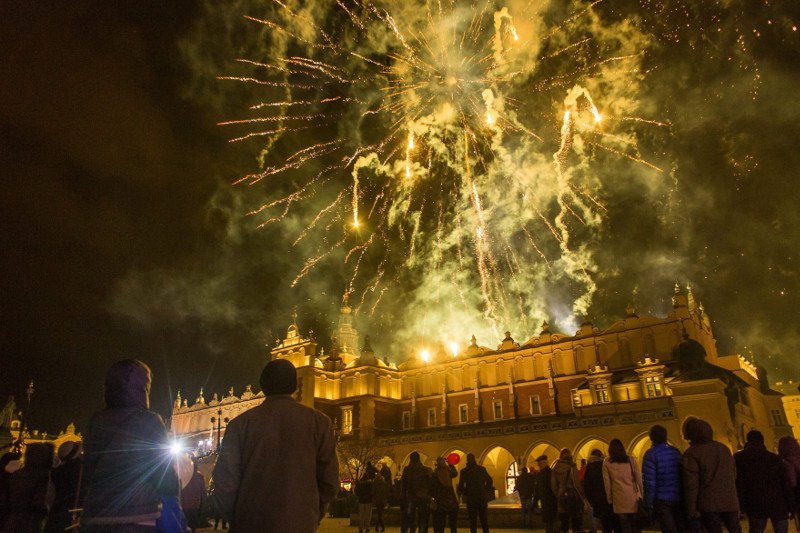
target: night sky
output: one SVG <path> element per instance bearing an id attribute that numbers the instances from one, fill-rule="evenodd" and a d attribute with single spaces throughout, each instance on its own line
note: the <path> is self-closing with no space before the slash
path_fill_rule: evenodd
<path id="1" fill-rule="evenodd" d="M 15 395 L 20 403 L 28 380 L 36 382 L 30 426 L 56 432 L 74 420 L 84 430 L 91 412 L 102 407 L 102 376 L 111 361 L 137 356 L 154 368 L 153 406 L 166 416 L 176 389 L 192 400 L 203 385 L 207 393 L 255 384 L 275 337 L 282 334 L 296 305 L 303 329 L 312 328 L 325 340 L 348 277 L 343 268 L 327 264 L 294 288 L 290 283 L 309 254 L 290 245 L 298 228 L 274 225 L 258 230 L 260 220 L 245 213 L 269 195 L 265 187 L 232 186 L 232 181 L 257 168 L 258 143 L 227 143 L 230 133 L 216 123 L 243 115 L 244 104 L 259 100 L 247 87 L 227 85 L 214 78 L 223 71 L 238 72 L 231 59 L 257 51 L 257 32 L 240 15 L 270 13 L 270 2 L 235 2 L 220 13 L 195 2 L 144 2 L 6 3 L 0 5 L 0 164 L 1 268 L 0 285 L 0 396 Z M 776 378 L 798 379 L 800 343 L 797 311 L 800 300 L 800 178 L 800 106 L 796 97 L 800 81 L 800 15 L 792 2 L 728 2 L 702 13 L 661 12 L 657 3 L 644 1 L 596 8 L 610 19 L 637 14 L 655 36 L 642 63 L 648 70 L 639 93 L 649 116 L 670 122 L 669 132 L 640 137 L 643 150 L 666 162 L 668 186 L 649 186 L 647 179 L 605 179 L 602 193 L 609 215 L 594 236 L 597 290 L 589 313 L 599 327 L 607 326 L 632 301 L 644 312 L 665 313 L 675 279 L 691 285 L 713 320 L 721 352 L 752 354 Z M 391 334 L 402 314 L 389 310 L 359 314 L 359 326 L 372 331 L 379 350 L 397 353 Z M 270 161 L 287 157 L 298 147 L 288 141 L 271 152 Z M 662 207 L 659 217 L 649 216 L 643 196 Z M 626 165 L 615 161 L 605 172 L 625 177 Z"/>

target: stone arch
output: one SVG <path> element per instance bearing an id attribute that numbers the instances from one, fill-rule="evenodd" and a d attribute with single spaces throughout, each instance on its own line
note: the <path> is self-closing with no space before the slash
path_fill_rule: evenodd
<path id="1" fill-rule="evenodd" d="M 456 469 L 460 471 L 466 464 L 466 458 L 467 452 L 457 447 L 452 447 L 444 452 L 441 456 L 445 458 L 452 453 L 455 453 L 459 455 L 460 459 L 459 463 L 456 465 Z"/>
<path id="2" fill-rule="evenodd" d="M 640 468 L 641 468 L 643 457 L 646 450 L 650 447 L 651 443 L 649 437 L 649 431 L 645 431 L 632 439 L 627 449 L 628 456 L 633 456 Z"/>
<path id="3" fill-rule="evenodd" d="M 428 455 L 423 452 L 419 450 L 414 450 L 408 453 L 400 464 L 399 471 L 401 472 L 409 464 L 410 460 L 410 455 L 415 451 L 419 453 L 422 464 L 426 465 L 429 459 Z"/>
<path id="4" fill-rule="evenodd" d="M 592 449 L 597 448 L 601 450 L 605 456 L 608 454 L 608 442 L 601 438 L 596 436 L 589 436 L 580 441 L 573 451 L 573 458 L 577 466 L 580 466 L 581 459 L 588 459 L 590 453 Z"/>
<path id="5" fill-rule="evenodd" d="M 486 468 L 493 481 L 498 497 L 504 496 L 514 492 L 514 480 L 508 476 L 508 472 L 518 466 L 514 455 L 506 448 L 499 444 L 495 444 L 488 447 L 481 455 L 479 463 Z"/>
<path id="6" fill-rule="evenodd" d="M 547 455 L 549 464 L 552 464 L 558 457 L 560 449 L 549 441 L 539 441 L 532 444 L 525 453 L 524 467 L 525 465 L 529 470 L 537 465 L 535 463 L 537 457 L 543 455 Z"/>

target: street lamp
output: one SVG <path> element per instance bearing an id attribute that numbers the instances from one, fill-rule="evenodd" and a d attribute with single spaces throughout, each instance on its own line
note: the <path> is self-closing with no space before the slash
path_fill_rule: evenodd
<path id="1" fill-rule="evenodd" d="M 217 434 L 217 439 L 216 450 L 218 451 L 220 447 L 221 441 L 221 431 L 223 422 L 227 425 L 229 421 L 229 417 L 222 418 L 223 411 L 220 407 L 217 412 L 218 417 L 211 417 L 210 422 L 211 420 L 212 426 L 212 432 L 214 428 L 214 424 L 216 424 Z"/>
<path id="2" fill-rule="evenodd" d="M 27 428 L 27 421 L 29 414 L 32 396 L 34 392 L 34 384 L 32 379 L 28 385 L 26 389 L 26 393 L 27 401 L 25 412 L 23 414 L 20 426 L 20 430 L 15 446 L 16 450 L 19 451 L 24 441 L 26 428 Z"/>

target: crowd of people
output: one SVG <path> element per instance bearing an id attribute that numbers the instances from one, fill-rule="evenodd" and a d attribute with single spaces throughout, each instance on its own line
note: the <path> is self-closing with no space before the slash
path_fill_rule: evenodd
<path id="1" fill-rule="evenodd" d="M 285 359 L 268 362 L 259 379 L 266 401 L 230 421 L 216 460 L 210 498 L 196 464 L 175 458 L 161 417 L 149 409 L 151 370 L 138 360 L 124 360 L 110 367 L 105 384 L 106 408 L 93 416 L 82 450 L 80 443 L 66 442 L 56 451 L 47 443 L 28 443 L 23 458 L 15 450 L 0 456 L 0 533 L 47 533 L 80 528 L 81 533 L 184 533 L 208 526 L 208 517 L 215 518 L 214 528 L 230 526 L 230 532 L 314 533 L 339 489 L 339 468 L 330 418 L 292 399 L 297 386 L 296 369 Z M 515 486 L 521 502 L 523 527 L 531 527 L 533 514 L 539 513 L 546 532 L 636 533 L 656 522 L 664 533 L 741 533 L 741 516 L 746 515 L 750 533 L 763 533 L 770 521 L 775 533 L 788 533 L 790 519 L 797 517 L 800 500 L 800 444 L 792 437 L 781 438 L 776 453 L 769 451 L 759 430 L 749 431 L 744 448 L 733 455 L 726 445 L 714 440 L 711 426 L 702 419 L 690 418 L 683 424 L 683 436 L 690 446 L 682 453 L 668 442 L 667 429 L 657 424 L 649 430 L 652 445 L 643 455 L 641 468 L 617 438 L 610 442 L 607 455 L 595 448 L 578 467 L 569 449 L 563 449 L 553 462 L 545 455 L 536 458 L 535 467 L 522 470 Z M 444 456 L 436 459 L 434 469 L 424 465 L 416 451 L 394 485 L 389 467 L 368 465 L 355 487 L 359 533 L 370 531 L 374 517 L 375 531 L 384 532 L 384 512 L 396 487 L 403 533 L 456 531 L 460 505 L 465 504 L 471 533 L 489 531 L 487 507 L 497 494 L 491 477 L 470 452 L 460 473 Z"/>
<path id="2" fill-rule="evenodd" d="M 599 448 L 592 450 L 587 461 L 578 468 L 567 448 L 552 465 L 544 454 L 536 459 L 536 470 L 529 472 L 525 469 L 516 481 L 516 490 L 520 496 L 523 528 L 529 526 L 532 512 L 538 510 L 546 532 L 572 532 L 636 533 L 655 522 L 664 533 L 722 533 L 723 528 L 732 533 L 741 533 L 741 515 L 747 516 L 750 533 L 763 533 L 769 521 L 776 533 L 787 533 L 790 519 L 797 517 L 800 503 L 800 446 L 794 437 L 784 437 L 779 441 L 777 454 L 767 450 L 762 433 L 754 429 L 747 434 L 745 448 L 734 454 L 723 444 L 714 440 L 711 426 L 703 419 L 691 418 L 684 423 L 683 435 L 690 445 L 683 454 L 668 442 L 667 429 L 659 425 L 652 426 L 649 433 L 652 446 L 644 453 L 641 470 L 634 457 L 628 455 L 621 441 L 615 438 L 610 442 L 607 458 Z M 584 517 L 589 521 L 584 529 Z"/>

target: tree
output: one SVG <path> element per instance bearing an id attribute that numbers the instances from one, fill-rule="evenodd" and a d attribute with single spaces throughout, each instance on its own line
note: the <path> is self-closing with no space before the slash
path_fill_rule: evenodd
<path id="1" fill-rule="evenodd" d="M 340 463 L 340 475 L 351 479 L 356 483 L 363 475 L 369 462 L 375 467 L 379 461 L 385 457 L 394 460 L 392 448 L 380 446 L 376 437 L 371 436 L 369 437 L 356 437 L 340 439 L 337 444 L 337 451 L 339 455 Z"/>

